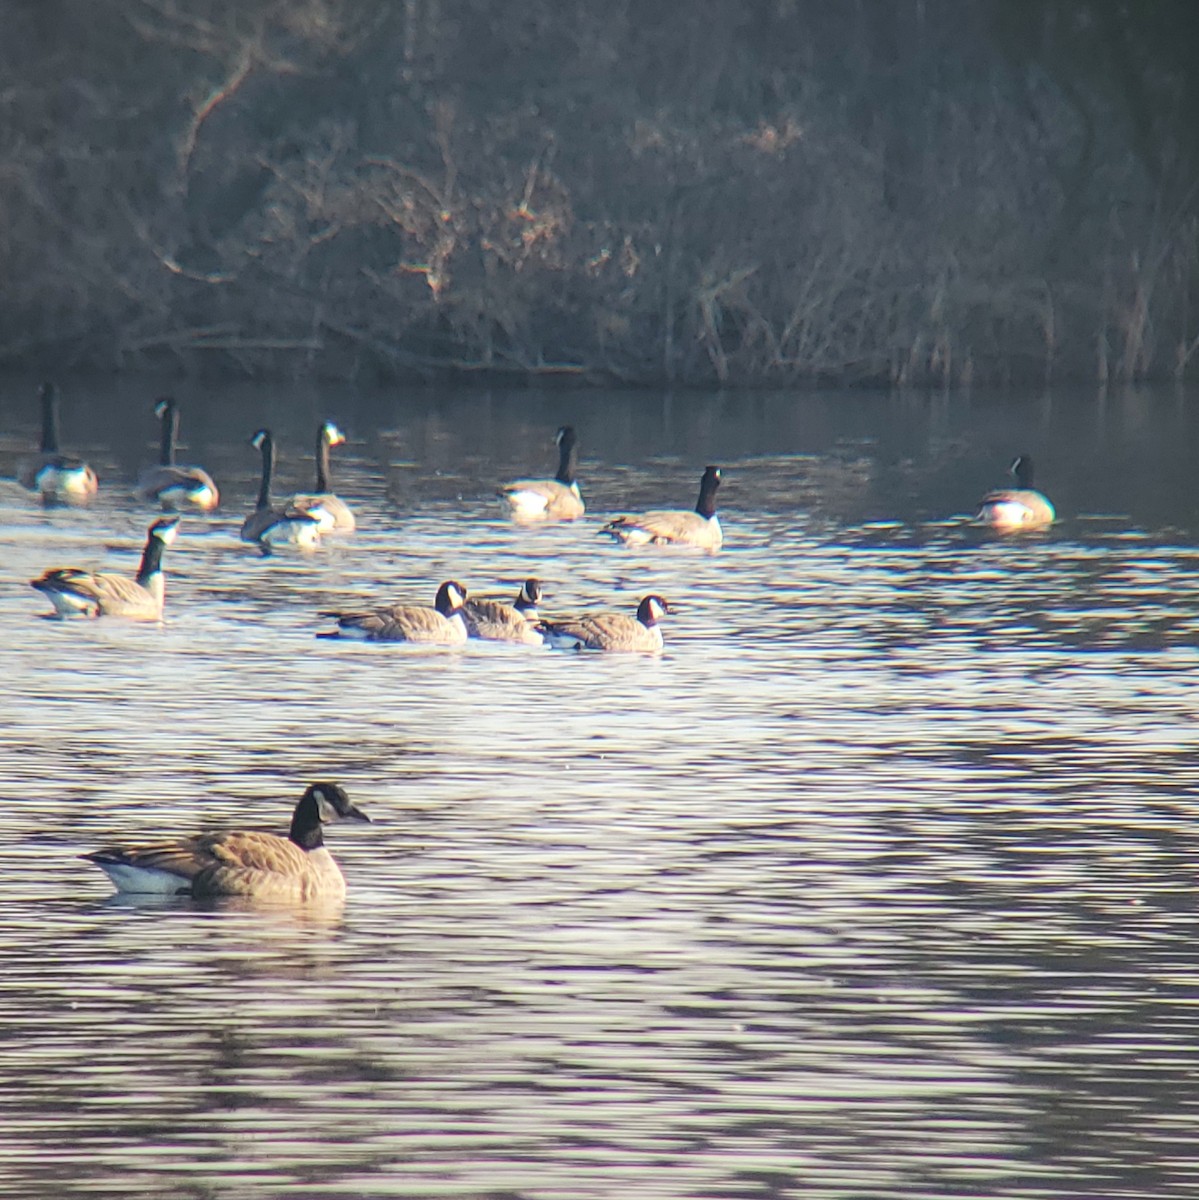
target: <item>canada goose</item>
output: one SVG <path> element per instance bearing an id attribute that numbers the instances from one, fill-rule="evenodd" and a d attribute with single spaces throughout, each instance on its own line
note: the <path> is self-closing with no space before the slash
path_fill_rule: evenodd
<path id="1" fill-rule="evenodd" d="M 193 508 L 206 512 L 216 508 L 219 502 L 219 491 L 211 476 L 200 466 L 176 464 L 175 459 L 180 415 L 176 401 L 168 396 L 155 401 L 154 411 L 161 423 L 161 446 L 159 463 L 142 470 L 134 494 L 140 499 L 159 503 L 165 510 Z"/>
<path id="2" fill-rule="evenodd" d="M 516 642 L 541 645 L 544 639 L 536 630 L 537 606 L 542 594 L 539 579 L 531 577 L 524 582 L 513 604 L 489 598 L 467 599 L 463 612 L 468 636 L 482 640 Z"/>
<path id="3" fill-rule="evenodd" d="M 81 504 L 89 502 L 98 492 L 98 479 L 93 469 L 82 459 L 59 453 L 59 395 L 57 387 L 53 383 L 45 382 L 39 388 L 42 423 L 41 448 L 39 454 L 22 462 L 18 475 L 19 481 L 26 489 L 40 493 L 43 503 Z"/>
<path id="4" fill-rule="evenodd" d="M 105 848 L 80 856 L 104 870 L 119 892 L 203 898 L 229 896 L 296 902 L 339 899 L 345 896 L 345 880 L 336 862 L 323 844 L 322 825 L 342 818 L 368 822 L 370 818 L 351 803 L 345 791 L 335 783 L 310 784 L 295 807 L 288 837 L 257 831 L 236 831 L 208 834 L 138 846 Z"/>
<path id="5" fill-rule="evenodd" d="M 648 595 L 640 601 L 635 618 L 619 613 L 607 613 L 561 622 L 541 621 L 538 628 L 549 645 L 558 649 L 618 651 L 661 652 L 664 640 L 657 622 L 670 611 L 667 601 L 657 595 Z"/>
<path id="6" fill-rule="evenodd" d="M 160 566 L 164 549 L 175 541 L 181 517 L 157 519 L 150 525 L 137 576 L 132 580 L 120 575 L 96 572 L 70 567 L 47 570 L 41 577 L 30 582 L 33 588 L 47 596 L 59 617 L 82 616 L 113 616 L 146 621 L 161 620 L 165 596 L 165 578 Z"/>
<path id="7" fill-rule="evenodd" d="M 576 478 L 578 456 L 576 431 L 570 426 L 563 426 L 557 430 L 554 440 L 559 447 L 560 457 L 558 470 L 554 479 L 545 480 L 529 479 L 517 480 L 502 486 L 497 494 L 509 503 L 512 517 L 524 521 L 550 519 L 576 519 L 584 514 L 585 508 Z"/>
<path id="8" fill-rule="evenodd" d="M 251 438 L 250 444 L 262 452 L 262 476 L 255 510 L 243 523 L 240 536 L 243 541 L 256 542 L 267 548 L 277 544 L 291 544 L 304 548 L 315 546 L 319 540 L 319 521 L 316 517 L 290 505 L 284 508 L 276 508 L 271 505 L 270 492 L 275 465 L 276 453 L 273 438 L 269 430 L 260 428 Z"/>
<path id="9" fill-rule="evenodd" d="M 1033 461 L 1028 455 L 1020 455 L 1012 463 L 1009 470 L 1016 483 L 1016 487 L 992 491 L 983 497 L 977 519 L 994 529 L 1003 532 L 1032 531 L 1049 527 L 1055 519 L 1054 507 L 1045 495 L 1033 488 Z"/>
<path id="10" fill-rule="evenodd" d="M 439 587 L 433 607 L 401 605 L 362 612 L 323 611 L 318 615 L 336 620 L 338 629 L 316 635 L 322 638 L 347 638 L 370 641 L 389 641 L 444 645 L 460 644 L 466 641 L 467 633 L 462 614 L 467 591 L 459 582 L 447 581 Z"/>
<path id="11" fill-rule="evenodd" d="M 346 440 L 344 435 L 334 423 L 326 421 L 318 429 L 316 445 L 316 485 L 314 494 L 298 494 L 290 501 L 294 507 L 309 514 L 317 519 L 320 532 L 338 531 L 349 532 L 356 528 L 355 518 L 348 505 L 331 491 L 329 480 L 330 472 L 329 452 L 331 447 L 343 444 Z"/>
<path id="12" fill-rule="evenodd" d="M 625 545 L 690 545 L 715 551 L 722 545 L 722 532 L 716 512 L 715 495 L 721 480 L 721 469 L 715 466 L 707 466 L 701 479 L 699 496 L 695 511 L 673 510 L 652 511 L 636 516 L 620 516 L 604 525 L 600 532 L 611 536 Z"/>

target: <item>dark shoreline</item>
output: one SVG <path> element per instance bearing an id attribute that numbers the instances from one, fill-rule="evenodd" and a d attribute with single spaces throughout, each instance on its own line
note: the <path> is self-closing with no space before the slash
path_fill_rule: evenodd
<path id="1" fill-rule="evenodd" d="M 268 5 L 83 6 L 76 0 L 13 7 L 1 58 L 9 83 L 0 187 L 0 267 L 10 284 L 0 298 L 0 369 L 166 373 L 199 378 L 324 379 L 585 387 L 716 388 L 941 387 L 1182 379 L 1199 365 L 1199 158 L 1192 132 L 1199 120 L 1199 8 L 1179 0 L 1137 6 L 1082 0 L 908 0 L 742 4 L 735 0 L 598 12 L 586 1 L 529 0 L 517 18 L 501 3 Z"/>

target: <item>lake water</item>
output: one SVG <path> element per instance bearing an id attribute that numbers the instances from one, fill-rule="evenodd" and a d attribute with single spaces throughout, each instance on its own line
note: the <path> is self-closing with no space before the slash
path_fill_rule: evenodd
<path id="1" fill-rule="evenodd" d="M 186 460 L 204 461 L 224 491 L 219 513 L 186 520 L 168 558 L 168 618 L 164 626 L 50 621 L 27 581 L 49 566 L 82 563 L 133 573 L 150 513 L 128 498 L 128 482 L 154 455 L 153 380 L 64 381 L 64 443 L 89 454 L 103 485 L 91 510 L 41 510 L 10 478 L 36 434 L 34 380 L 0 385 L 0 829 L 0 1196 L 451 1197 L 457 1200 L 581 1200 L 1195 1197 L 1199 1192 L 1199 932 L 1196 908 L 1199 759 L 1199 394 L 934 397 L 377 392 L 341 388 L 180 385 Z M 339 780 L 376 823 L 333 827 L 328 840 L 349 881 L 344 910 L 303 912 L 118 902 L 103 874 L 76 856 L 101 844 L 230 825 L 285 829 L 294 800 L 311 779 Z M 650 590 L 674 603 L 661 659 L 478 645 L 452 651 L 317 641 L 318 609 L 378 601 L 430 602 L 441 579 L 512 595 L 530 573 L 545 581 L 547 613 L 634 606 Z M 269 423 L 280 439 L 280 494 L 311 487 L 310 442 L 325 415 L 351 435 L 333 457 L 336 488 L 356 509 L 361 531 L 307 556 L 262 557 L 236 537 L 257 485 L 252 430 Z M 721 554 L 622 549 L 595 535 L 606 513 L 691 504 L 705 463 L 723 466 Z M 498 480 L 554 470 L 553 429 L 568 421 L 580 429 L 585 520 L 537 530 L 512 526 L 491 494 Z M 1048 535 L 1000 541 L 964 521 L 1020 451 L 1031 453 L 1061 519 Z"/>

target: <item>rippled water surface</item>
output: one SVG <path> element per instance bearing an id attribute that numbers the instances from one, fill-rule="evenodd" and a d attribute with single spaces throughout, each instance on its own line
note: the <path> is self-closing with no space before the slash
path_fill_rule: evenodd
<path id="1" fill-rule="evenodd" d="M 168 618 L 163 626 L 51 621 L 27 581 L 47 567 L 77 563 L 133 573 L 149 515 L 127 493 L 156 436 L 145 381 L 64 385 L 64 442 L 87 452 L 102 476 L 102 497 L 89 511 L 40 510 L 10 478 L 37 430 L 30 380 L 0 386 L 0 820 L 0 1195 L 391 1196 L 519 1200 L 642 1198 L 1192 1197 L 1199 1193 L 1199 947 L 1196 913 L 1199 582 L 1198 395 L 917 398 L 368 392 L 341 388 L 180 387 L 187 458 L 205 462 L 224 490 L 220 513 L 186 520 L 167 562 Z M 375 822 L 334 827 L 328 837 L 350 884 L 344 910 L 127 904 L 79 854 L 107 842 L 232 825 L 283 829 L 304 783 L 337 779 Z M 661 659 L 478 645 L 452 651 L 318 641 L 319 609 L 377 601 L 429 602 L 442 578 L 512 595 L 526 574 L 544 579 L 548 613 L 633 606 L 651 590 L 674 603 Z M 311 488 L 310 441 L 326 414 L 351 434 L 335 455 L 336 488 L 356 509 L 361 531 L 306 556 L 262 557 L 236 537 L 256 487 L 252 429 L 270 423 L 281 441 L 279 492 Z M 623 550 L 595 536 L 605 514 L 654 505 L 690 507 L 706 462 L 723 466 L 721 554 Z M 553 473 L 552 430 L 567 420 L 580 428 L 585 520 L 528 530 L 505 521 L 491 491 L 505 477 Z M 997 541 L 964 520 L 1017 451 L 1031 452 L 1062 519 L 1047 536 Z"/>

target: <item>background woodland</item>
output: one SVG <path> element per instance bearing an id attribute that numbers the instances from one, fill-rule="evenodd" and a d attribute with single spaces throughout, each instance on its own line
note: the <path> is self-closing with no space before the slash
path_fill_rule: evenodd
<path id="1" fill-rule="evenodd" d="M 1189 0 L 250 0 L 0 0 L 5 32 L 0 44 L 0 364 L 291 377 L 559 376 L 643 385 L 951 384 L 1023 380 L 1172 378 L 1199 367 L 1199 4 Z"/>

